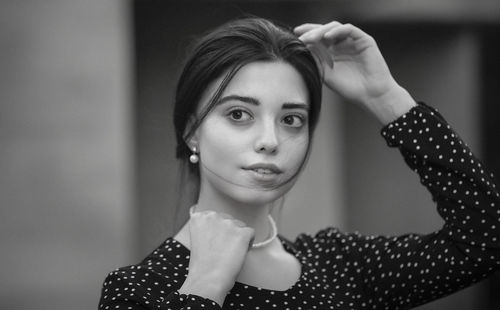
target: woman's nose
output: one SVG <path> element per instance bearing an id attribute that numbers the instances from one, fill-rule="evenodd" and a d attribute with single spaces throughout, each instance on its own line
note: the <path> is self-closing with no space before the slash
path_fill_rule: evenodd
<path id="1" fill-rule="evenodd" d="M 274 123 L 262 124 L 259 130 L 259 132 L 255 142 L 255 151 L 259 153 L 266 153 L 271 154 L 277 152 L 279 143 L 277 134 L 277 130 Z"/>

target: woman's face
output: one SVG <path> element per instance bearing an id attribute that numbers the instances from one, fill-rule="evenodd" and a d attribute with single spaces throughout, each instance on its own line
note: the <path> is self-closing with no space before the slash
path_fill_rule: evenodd
<path id="1" fill-rule="evenodd" d="M 300 74 L 291 65 L 284 62 L 253 62 L 242 67 L 229 83 L 214 108 L 207 116 L 197 130 L 195 136 L 200 154 L 201 194 L 222 195 L 237 202 L 249 204 L 260 204 L 272 202 L 287 192 L 294 184 L 296 175 L 300 168 L 306 155 L 309 141 L 308 124 L 309 99 L 307 87 Z M 207 104 L 222 80 L 220 78 L 210 85 L 201 97 L 201 105 Z"/>

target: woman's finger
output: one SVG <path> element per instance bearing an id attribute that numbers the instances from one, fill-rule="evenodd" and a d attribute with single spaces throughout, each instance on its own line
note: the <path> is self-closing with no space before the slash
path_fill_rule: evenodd
<path id="1" fill-rule="evenodd" d="M 224 219 L 228 219 L 230 220 L 234 219 L 230 214 L 221 212 L 216 212 L 216 213 L 220 218 Z"/>
<path id="2" fill-rule="evenodd" d="M 320 24 L 308 23 L 297 26 L 293 29 L 294 33 L 298 36 L 300 36 L 305 33 L 311 30 L 319 27 L 323 25 Z"/>
<path id="3" fill-rule="evenodd" d="M 227 219 L 229 220 L 236 226 L 241 228 L 245 228 L 247 227 L 246 223 L 240 220 L 236 219 L 232 218 L 234 219 Z"/>
<path id="4" fill-rule="evenodd" d="M 350 24 L 345 24 L 338 27 L 331 28 L 323 34 L 323 39 L 336 43 L 344 40 L 349 37 L 354 40 L 360 39 L 369 36 L 357 27 Z"/>
<path id="5" fill-rule="evenodd" d="M 314 28 L 307 32 L 306 32 L 299 37 L 304 43 L 315 43 L 320 41 L 323 37 L 325 33 L 333 29 L 342 25 L 342 24 L 336 21 L 334 21 L 327 24 Z"/>

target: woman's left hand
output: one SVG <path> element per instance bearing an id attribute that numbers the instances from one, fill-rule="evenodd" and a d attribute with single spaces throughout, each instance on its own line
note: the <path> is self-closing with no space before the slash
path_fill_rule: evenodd
<path id="1" fill-rule="evenodd" d="M 386 123 L 396 118 L 416 104 L 406 91 L 394 80 L 384 59 L 374 39 L 360 29 L 350 24 L 342 24 L 335 21 L 324 25 L 318 24 L 304 24 L 295 28 L 295 32 L 319 59 L 324 76 L 324 83 L 331 89 L 346 99 L 363 105 L 375 114 L 382 122 Z M 395 108 L 397 112 L 392 113 Z"/>

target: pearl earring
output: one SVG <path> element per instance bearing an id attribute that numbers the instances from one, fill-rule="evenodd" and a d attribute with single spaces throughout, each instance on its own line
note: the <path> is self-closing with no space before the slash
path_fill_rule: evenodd
<path id="1" fill-rule="evenodd" d="M 198 163 L 199 159 L 199 157 L 196 153 L 198 148 L 194 147 L 192 149 L 193 154 L 189 157 L 190 162 L 194 164 Z"/>

